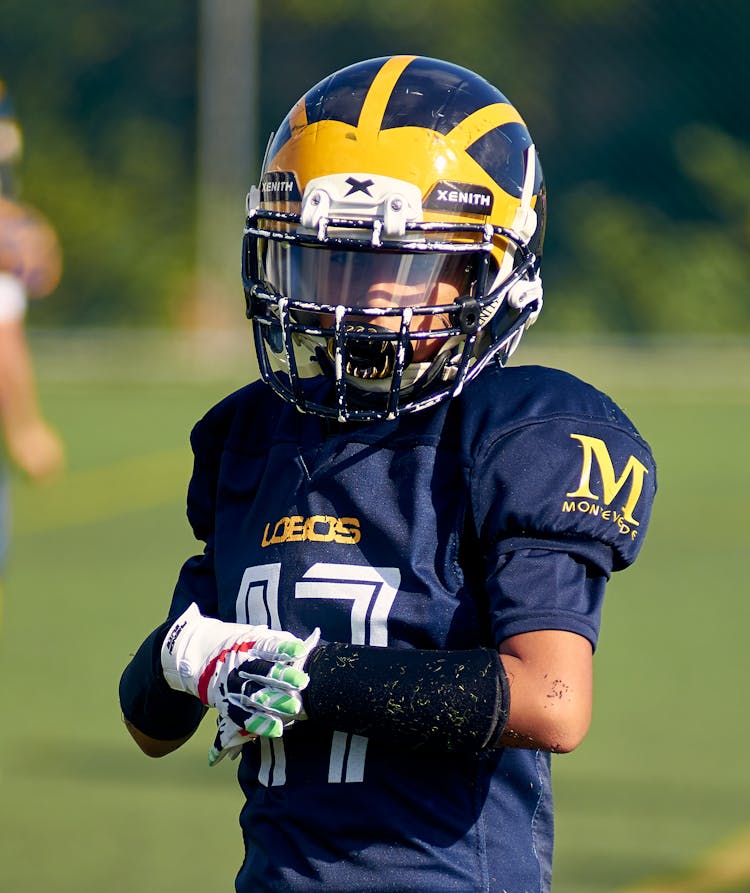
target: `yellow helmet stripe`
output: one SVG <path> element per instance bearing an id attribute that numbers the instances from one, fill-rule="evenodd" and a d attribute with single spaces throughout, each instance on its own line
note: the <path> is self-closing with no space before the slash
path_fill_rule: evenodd
<path id="1" fill-rule="evenodd" d="M 525 127 L 526 123 L 514 108 L 506 102 L 497 102 L 479 109 L 451 130 L 447 137 L 452 143 L 466 149 L 473 143 L 490 131 L 505 124 L 521 124 Z"/>
<path id="2" fill-rule="evenodd" d="M 448 136 L 451 143 L 465 149 L 491 130 L 508 123 L 519 123 L 525 127 L 525 123 L 515 108 L 507 103 L 496 103 L 480 108 L 451 130 Z"/>
<path id="3" fill-rule="evenodd" d="M 358 130 L 367 135 L 375 135 L 379 131 L 386 108 L 394 87 L 404 70 L 416 57 L 412 55 L 390 57 L 377 74 L 368 92 L 362 107 L 358 123 Z"/>
<path id="4" fill-rule="evenodd" d="M 308 123 L 307 118 L 307 113 L 305 101 L 305 97 L 301 97 L 291 110 L 288 116 L 291 134 L 295 135 L 306 127 Z"/>

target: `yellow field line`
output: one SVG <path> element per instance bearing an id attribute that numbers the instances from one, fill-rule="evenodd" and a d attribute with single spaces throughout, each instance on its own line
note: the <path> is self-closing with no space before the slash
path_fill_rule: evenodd
<path id="1" fill-rule="evenodd" d="M 127 513 L 166 504 L 184 499 L 191 468 L 191 456 L 187 447 L 126 459 L 109 465 L 69 472 L 53 483 L 37 487 L 18 485 L 14 493 L 14 534 L 19 535 L 52 531 L 99 522 Z"/>
<path id="2" fill-rule="evenodd" d="M 640 883 L 622 889 L 617 893 L 728 893 L 728 891 L 750 888 L 750 826 L 735 834 L 731 838 L 708 851 L 696 864 L 694 868 L 683 875 L 674 878 Z"/>

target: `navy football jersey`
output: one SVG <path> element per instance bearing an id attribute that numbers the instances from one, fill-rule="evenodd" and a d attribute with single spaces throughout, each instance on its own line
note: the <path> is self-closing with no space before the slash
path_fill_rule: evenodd
<path id="1" fill-rule="evenodd" d="M 340 425 L 299 413 L 260 382 L 250 385 L 216 405 L 192 430 L 195 467 L 188 494 L 188 518 L 206 550 L 183 565 L 169 614 L 176 617 L 194 600 L 205 615 L 289 630 L 302 638 L 320 626 L 322 639 L 403 649 L 495 647 L 510 636 L 541 629 L 571 630 L 596 644 L 604 585 L 610 574 L 634 561 L 645 535 L 656 483 L 651 451 L 624 414 L 606 395 L 566 373 L 539 367 L 488 369 L 458 397 L 429 410 L 388 422 Z M 240 892 L 372 891 L 529 893 L 549 890 L 552 847 L 552 809 L 549 754 L 513 748 L 472 756 L 412 751 L 355 735 L 321 730 L 305 720 L 289 728 L 281 739 L 252 741 L 244 749 L 238 777 L 247 800 L 240 816 L 247 853 L 236 882 Z"/>

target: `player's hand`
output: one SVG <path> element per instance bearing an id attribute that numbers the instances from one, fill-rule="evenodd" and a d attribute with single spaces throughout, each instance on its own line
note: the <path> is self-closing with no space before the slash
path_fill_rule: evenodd
<path id="1" fill-rule="evenodd" d="M 41 419 L 37 419 L 18 428 L 10 426 L 6 432 L 6 438 L 9 456 L 16 466 L 33 481 L 42 481 L 55 477 L 65 466 L 65 451 L 58 434 Z"/>
<path id="2" fill-rule="evenodd" d="M 300 667 L 320 637 L 317 628 L 304 643 L 306 652 L 292 664 L 255 659 L 244 662 L 227 676 L 225 697 L 219 708 L 216 739 L 209 753 L 209 765 L 214 765 L 226 756 L 236 757 L 245 743 L 252 737 L 278 738 L 296 720 L 304 718 L 301 691 L 308 685 L 309 677 Z"/>
<path id="3" fill-rule="evenodd" d="M 196 695 L 204 704 L 219 710 L 219 732 L 217 739 L 220 751 L 244 743 L 252 736 L 277 737 L 302 713 L 301 691 L 309 680 L 300 667 L 320 636 L 317 630 L 304 641 L 285 631 L 271 630 L 267 627 L 230 623 L 202 616 L 193 603 L 174 623 L 166 635 L 161 653 L 162 670 L 167 683 L 174 689 Z"/>

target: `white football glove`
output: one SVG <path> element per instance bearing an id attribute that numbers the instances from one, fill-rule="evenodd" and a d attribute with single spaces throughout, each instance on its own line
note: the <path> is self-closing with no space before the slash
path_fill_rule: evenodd
<path id="1" fill-rule="evenodd" d="M 279 737 L 294 721 L 307 718 L 302 709 L 300 693 L 307 685 L 310 677 L 301 669 L 309 653 L 319 639 L 320 632 L 318 628 L 304 642 L 306 653 L 291 664 L 273 663 L 260 659 L 246 660 L 228 674 L 226 682 L 226 695 L 219 710 L 216 739 L 209 751 L 209 766 L 215 765 L 227 755 L 235 759 L 252 736 Z"/>
<path id="2" fill-rule="evenodd" d="M 301 668 L 305 659 L 320 637 L 317 629 L 304 641 L 285 631 L 271 630 L 267 627 L 225 622 L 201 615 L 197 605 L 192 605 L 175 621 L 165 637 L 161 652 L 161 660 L 164 677 L 171 688 L 193 694 L 205 704 L 218 710 L 218 733 L 209 754 L 209 764 L 213 765 L 229 753 L 234 757 L 252 736 L 279 737 L 295 719 L 303 718 L 301 692 L 310 680 Z"/>

